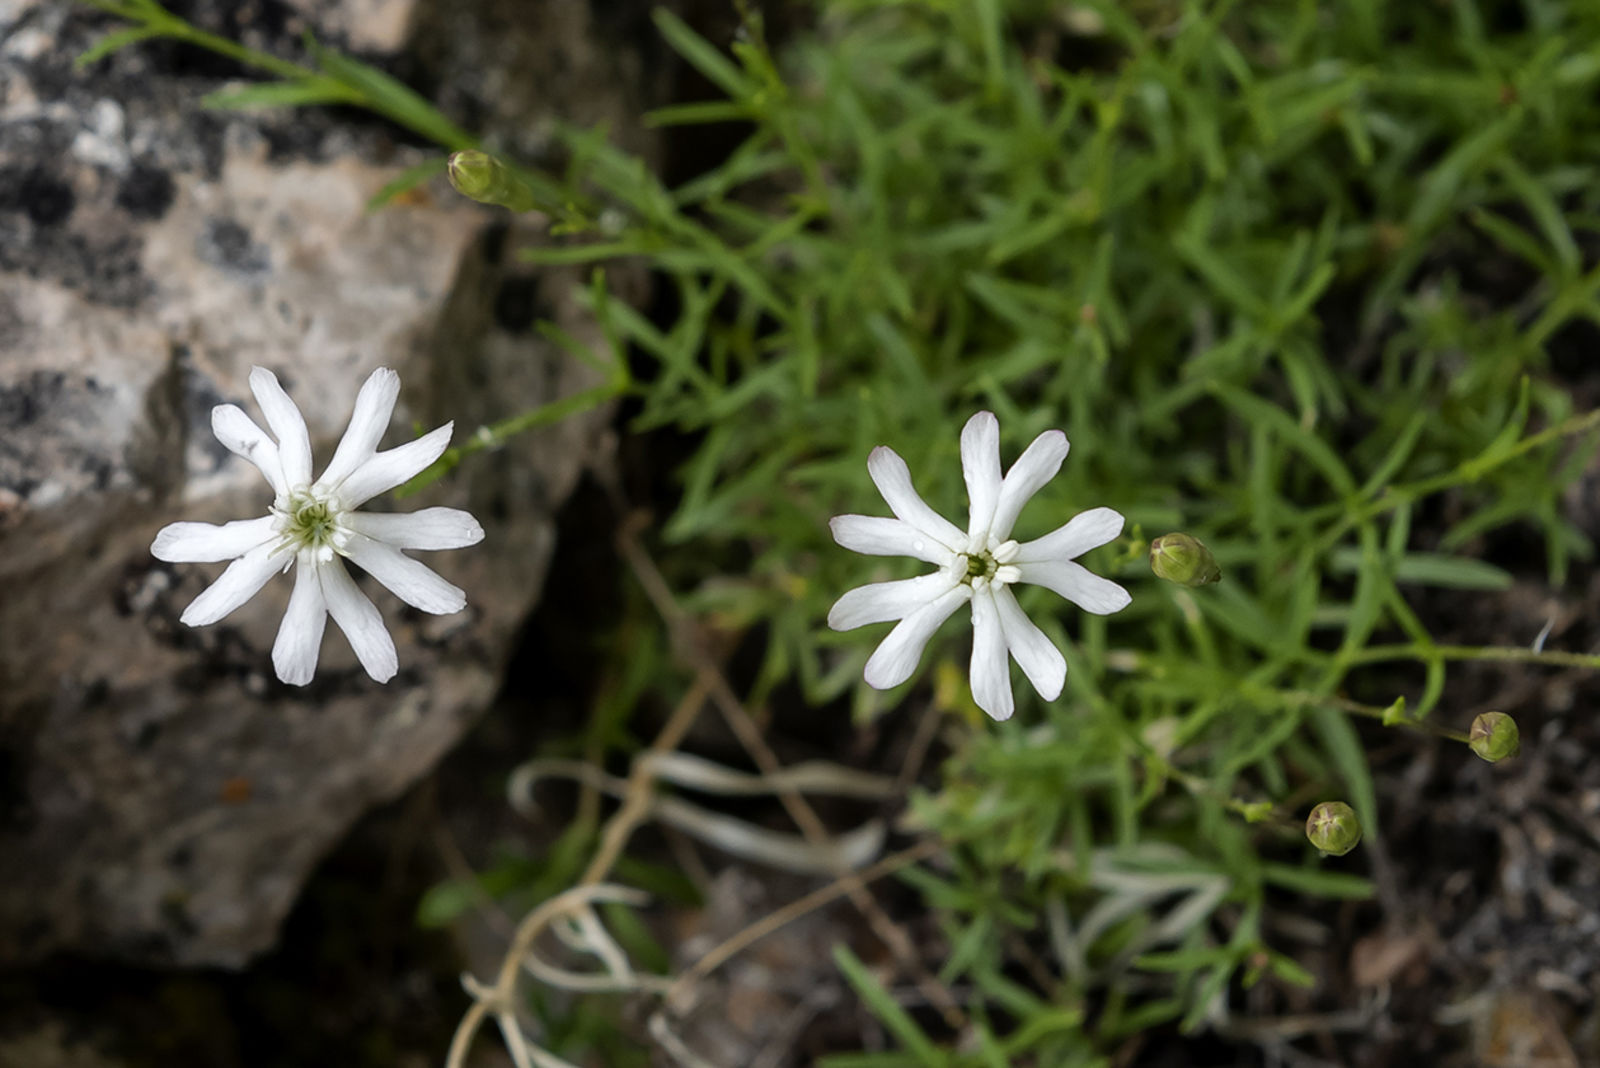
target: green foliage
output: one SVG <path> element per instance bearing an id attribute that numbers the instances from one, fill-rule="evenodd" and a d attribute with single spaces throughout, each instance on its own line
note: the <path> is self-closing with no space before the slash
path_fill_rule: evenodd
<path id="1" fill-rule="evenodd" d="M 1319 866 L 1301 831 L 1307 806 L 1325 788 L 1348 797 L 1372 841 L 1384 823 L 1351 712 L 1415 728 L 1438 704 L 1447 661 L 1485 653 L 1439 646 L 1406 598 L 1417 587 L 1498 591 L 1511 575 L 1467 555 L 1482 534 L 1518 522 L 1542 537 L 1552 583 L 1592 547 L 1560 514 L 1560 496 L 1594 450 L 1562 448 L 1594 425 L 1545 374 L 1569 324 L 1600 321 L 1600 265 L 1590 262 L 1600 221 L 1600 7 L 1558 0 L 1493 6 L 1518 15 L 1496 26 L 1476 3 L 1092 1 L 1064 8 L 1030 1 L 818 0 L 816 27 L 773 51 L 753 15 L 728 54 L 662 11 L 657 27 L 723 98 L 654 112 L 659 126 L 737 121 L 747 136 L 727 159 L 674 189 L 592 130 L 563 129 L 568 169 L 527 179 L 564 240 L 528 254 L 533 263 L 647 262 L 675 310 L 662 322 L 609 298 L 601 273 L 580 296 L 605 331 L 609 353 L 551 335 L 609 376 L 590 394 L 508 418 L 444 458 L 433 477 L 507 435 L 624 393 L 637 403 L 632 432 L 671 428 L 694 442 L 659 558 L 693 609 L 763 639 L 751 705 L 788 686 L 814 704 L 846 700 L 865 718 L 929 690 L 924 680 L 880 696 L 859 681 L 875 637 L 826 631 L 827 606 L 848 587 L 911 573 L 911 565 L 853 556 L 830 543 L 829 515 L 884 511 L 865 471 L 869 449 L 887 443 L 905 456 L 926 498 L 947 515 L 963 505 L 956 433 L 976 408 L 997 412 L 1010 457 L 1043 429 L 1065 429 L 1073 455 L 1021 518 L 1025 538 L 1098 504 L 1122 510 L 1133 529 L 1188 529 L 1213 551 L 1224 580 L 1192 591 L 1152 579 L 1138 535 L 1100 551 L 1094 567 L 1131 587 L 1134 605 L 1112 619 L 1084 616 L 1035 588 L 1023 604 L 1068 655 L 1067 694 L 969 732 L 915 815 L 952 844 L 947 865 L 906 875 L 941 919 L 949 950 L 941 978 L 972 990 L 975 1044 L 958 1051 L 922 1025 L 845 949 L 837 965 L 898 1046 L 896 1052 L 832 1057 L 830 1065 L 1098 1064 L 1120 1037 L 1170 1020 L 1196 1028 L 1234 986 L 1311 978 L 1265 940 L 1260 921 L 1273 891 L 1358 898 L 1366 882 Z M 455 150 L 471 140 L 384 75 L 314 48 L 315 65 L 217 103 L 362 102 Z M 956 638 L 934 642 L 924 677 L 943 708 L 969 709 L 947 681 L 966 657 Z M 1055 989 L 1024 987 L 1005 969 L 1018 937 L 1050 962 Z M 1443 536 L 1414 545 L 1418 504 L 1445 491 L 1454 501 Z M 171 36 L 150 0 L 100 5 Z M 1420 688 L 1375 665 L 1399 658 L 1425 666 Z M 683 680 L 664 668 L 639 687 L 676 695 Z M 152 34 L 138 29 L 108 39 L 106 51 Z"/>

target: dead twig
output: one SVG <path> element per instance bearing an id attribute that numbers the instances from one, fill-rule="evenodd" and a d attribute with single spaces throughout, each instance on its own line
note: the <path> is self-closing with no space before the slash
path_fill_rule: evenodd
<path id="1" fill-rule="evenodd" d="M 623 524 L 617 536 L 618 549 L 673 636 L 676 649 L 687 663 L 710 681 L 710 698 L 735 736 L 764 775 L 778 774 L 782 767 L 754 721 L 709 653 L 697 624 L 681 610 L 663 576 L 638 540 L 637 532 L 645 525 L 642 516 Z M 968 1020 L 950 992 L 924 967 L 904 929 L 889 918 L 856 873 L 841 871 L 837 873 L 844 892 L 867 921 L 876 936 L 888 947 L 898 967 L 909 976 L 954 1031 L 965 1031 Z M 806 838 L 820 847 L 829 840 L 828 832 L 814 810 L 797 791 L 790 789 L 778 792 L 780 802 Z"/>

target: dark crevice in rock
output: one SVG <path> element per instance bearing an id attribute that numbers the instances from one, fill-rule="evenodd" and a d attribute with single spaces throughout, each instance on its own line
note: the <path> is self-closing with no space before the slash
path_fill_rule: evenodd
<path id="1" fill-rule="evenodd" d="M 547 318 L 551 313 L 550 307 L 540 299 L 539 276 L 532 274 L 507 276 L 501 283 L 495 295 L 493 305 L 493 319 L 500 328 L 510 333 L 519 334 L 528 332 L 537 320 Z"/>
<path id="2" fill-rule="evenodd" d="M 69 183 L 40 164 L 25 169 L 14 167 L 0 168 L 0 211 L 23 212 L 35 226 L 46 227 L 58 226 L 69 218 L 76 204 L 76 198 Z"/>
<path id="3" fill-rule="evenodd" d="M 111 1059 L 124 1068 L 168 1068 L 173 1065 L 205 1065 L 209 1068 L 266 1068 L 270 1066 L 338 1064 L 358 1068 L 388 1067 L 416 1056 L 420 1063 L 442 1064 L 452 1027 L 469 1002 L 457 979 L 462 967 L 445 933 L 418 929 L 411 916 L 416 897 L 439 876 L 428 849 L 425 828 L 432 818 L 426 792 L 415 792 L 368 815 L 313 875 L 302 898 L 286 921 L 284 945 L 242 972 L 213 969 L 179 971 L 130 967 L 74 956 L 59 956 L 28 972 L 0 972 L 0 1003 L 12 1007 L 0 1038 L 50 1018 L 64 1022 L 67 1044 Z M 182 899 L 172 898 L 164 906 L 176 931 L 186 923 Z M 158 937 L 139 948 L 151 954 L 163 948 Z"/>
<path id="4" fill-rule="evenodd" d="M 119 183 L 116 195 L 116 205 L 136 218 L 143 220 L 157 220 L 163 217 L 171 206 L 175 196 L 175 186 L 170 172 L 162 168 L 138 162 Z"/>
<path id="5" fill-rule="evenodd" d="M 254 241 L 248 229 L 234 219 L 222 217 L 209 218 L 195 252 L 200 259 L 215 266 L 243 274 L 263 274 L 271 268 L 270 254 L 264 247 Z"/>

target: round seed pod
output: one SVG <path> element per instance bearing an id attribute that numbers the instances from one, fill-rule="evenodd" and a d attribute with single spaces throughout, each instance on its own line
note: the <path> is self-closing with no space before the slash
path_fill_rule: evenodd
<path id="1" fill-rule="evenodd" d="M 1362 837 L 1362 829 L 1354 810 L 1347 803 L 1335 801 L 1318 804 L 1311 812 L 1306 823 L 1306 837 L 1324 855 L 1342 856 L 1354 849 Z"/>
<path id="2" fill-rule="evenodd" d="M 1496 711 L 1478 715 L 1472 723 L 1468 737 L 1468 745 L 1476 755 L 1489 762 L 1493 763 L 1516 756 L 1520 749 L 1520 735 L 1516 722 L 1509 715 Z"/>
<path id="3" fill-rule="evenodd" d="M 1220 581 L 1221 571 L 1212 553 L 1200 540 L 1186 533 L 1173 533 L 1156 537 L 1150 544 L 1150 561 L 1153 572 L 1159 577 L 1189 587 L 1199 587 Z"/>

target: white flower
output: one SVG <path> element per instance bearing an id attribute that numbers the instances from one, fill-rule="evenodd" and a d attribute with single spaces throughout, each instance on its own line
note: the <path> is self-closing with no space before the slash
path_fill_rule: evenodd
<path id="1" fill-rule="evenodd" d="M 1022 506 L 1058 471 L 1070 448 L 1064 434 L 1054 429 L 1038 436 L 1002 479 L 997 417 L 981 411 L 968 421 L 961 435 L 962 466 L 970 500 L 969 526 L 965 533 L 932 510 L 915 491 L 906 463 L 891 449 L 879 446 L 869 455 L 869 473 L 896 518 L 844 515 L 831 520 L 833 535 L 841 546 L 864 554 L 911 556 L 939 566 L 936 572 L 911 579 L 871 584 L 846 592 L 831 609 L 827 621 L 834 630 L 847 630 L 872 623 L 899 620 L 865 665 L 864 680 L 878 690 L 896 686 L 911 677 L 934 630 L 964 603 L 970 602 L 974 635 L 970 680 L 976 704 L 996 720 L 1008 719 L 1014 709 L 1008 655 L 1014 657 L 1036 690 L 1048 701 L 1060 696 L 1067 668 L 1063 656 L 1021 609 L 1009 587 L 1019 581 L 1045 586 L 1094 614 L 1111 614 L 1132 600 L 1121 586 L 1087 572 L 1074 558 L 1119 536 L 1124 516 L 1103 506 L 1080 514 L 1055 531 L 1023 544 L 1009 538 Z"/>
<path id="2" fill-rule="evenodd" d="M 220 577 L 189 605 L 180 619 L 191 627 L 216 623 L 251 598 L 273 575 L 298 563 L 294 587 L 272 651 L 277 676 L 286 683 L 305 686 L 314 675 L 327 616 L 332 615 L 370 677 L 384 683 L 398 671 L 396 649 L 377 609 L 350 577 L 341 558 L 348 557 L 407 603 L 432 614 L 453 614 L 465 607 L 465 593 L 401 551 L 461 548 L 482 540 L 483 530 L 468 512 L 438 506 L 405 515 L 356 512 L 364 502 L 409 480 L 441 456 L 450 441 L 451 422 L 398 448 L 377 452 L 399 392 L 399 375 L 384 367 L 373 372 L 361 389 L 348 427 L 322 477 L 312 482 L 309 432 L 299 410 L 270 371 L 256 366 L 249 381 L 276 443 L 236 405 L 219 405 L 212 410 L 212 429 L 222 445 L 256 465 L 276 494 L 268 516 L 218 525 L 194 522 L 172 523 L 159 532 L 150 550 L 156 558 L 171 562 L 232 562 Z"/>

